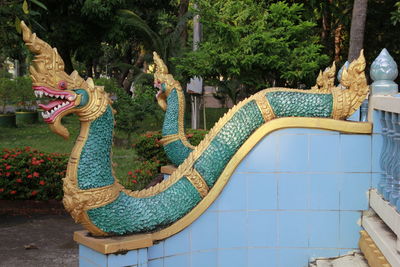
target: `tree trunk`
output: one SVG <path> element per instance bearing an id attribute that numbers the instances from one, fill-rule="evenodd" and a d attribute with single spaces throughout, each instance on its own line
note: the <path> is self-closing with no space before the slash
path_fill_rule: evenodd
<path id="1" fill-rule="evenodd" d="M 179 5 L 178 18 L 179 19 L 181 18 L 187 13 L 189 4 L 189 0 L 181 0 Z M 183 24 L 180 34 L 180 42 L 181 46 L 186 47 L 188 36 L 187 23 Z"/>
<path id="2" fill-rule="evenodd" d="M 363 47 L 364 34 L 365 30 L 365 24 L 367 13 L 367 8 L 368 0 L 354 0 L 352 16 L 350 35 L 350 41 L 349 48 L 348 61 L 351 62 L 359 56 L 360 51 Z"/>
<path id="3" fill-rule="evenodd" d="M 342 33 L 343 25 L 341 24 L 339 24 L 337 28 L 335 30 L 335 36 L 334 41 L 335 53 L 334 60 L 335 62 L 339 62 L 340 60 L 341 49 L 342 39 Z"/>

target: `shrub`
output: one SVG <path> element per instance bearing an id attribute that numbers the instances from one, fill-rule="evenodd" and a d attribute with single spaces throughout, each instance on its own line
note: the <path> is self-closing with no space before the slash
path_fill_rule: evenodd
<path id="1" fill-rule="evenodd" d="M 0 154 L 0 199 L 28 199 L 43 200 L 56 199 L 58 200 L 62 198 L 62 179 L 65 175 L 68 158 L 66 154 L 47 153 L 34 150 L 29 147 L 24 148 L 4 149 Z"/>
<path id="2" fill-rule="evenodd" d="M 13 82 L 14 82 L 16 96 L 15 100 L 17 107 L 17 111 L 29 111 L 36 107 L 36 98 L 32 89 L 32 82 L 30 78 L 31 77 L 18 77 L 16 78 L 15 78 Z"/>

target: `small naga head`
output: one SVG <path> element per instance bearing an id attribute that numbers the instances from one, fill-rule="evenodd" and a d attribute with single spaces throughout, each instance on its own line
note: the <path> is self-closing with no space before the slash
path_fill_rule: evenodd
<path id="1" fill-rule="evenodd" d="M 153 57 L 155 65 L 154 82 L 154 86 L 159 89 L 159 90 L 156 96 L 157 101 L 161 108 L 165 111 L 167 107 L 167 103 L 166 100 L 172 89 L 175 89 L 179 91 L 183 91 L 179 82 L 175 80 L 171 74 L 169 74 L 168 69 L 163 60 L 159 56 L 156 52 L 153 52 Z"/>
<path id="2" fill-rule="evenodd" d="M 36 55 L 30 67 L 30 71 L 34 93 L 38 98 L 47 97 L 51 100 L 46 104 L 39 104 L 39 107 L 44 110 L 42 116 L 45 122 L 49 124 L 51 130 L 56 133 L 67 139 L 69 136 L 69 132 L 61 123 L 61 118 L 70 113 L 75 113 L 79 116 L 81 121 L 88 121 L 94 117 L 93 113 L 98 113 L 99 105 L 94 105 L 94 99 L 97 103 L 101 97 L 97 99 L 94 97 L 95 91 L 103 91 L 95 87 L 91 79 L 85 80 L 79 76 L 78 71 L 73 71 L 70 76 L 64 72 L 64 63 L 62 59 L 59 55 L 56 48 L 52 48 L 49 44 L 38 38 L 26 25 L 22 20 L 21 27 L 24 41 L 30 51 Z"/>

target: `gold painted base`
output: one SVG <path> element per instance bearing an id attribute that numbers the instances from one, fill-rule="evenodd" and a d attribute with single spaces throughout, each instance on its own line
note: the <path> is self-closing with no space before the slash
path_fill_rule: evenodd
<path id="1" fill-rule="evenodd" d="M 363 230 L 359 232 L 361 236 L 359 241 L 359 245 L 360 249 L 364 255 L 367 260 L 370 267 L 391 267 L 384 255 L 382 253 L 371 238 L 366 231 Z"/>

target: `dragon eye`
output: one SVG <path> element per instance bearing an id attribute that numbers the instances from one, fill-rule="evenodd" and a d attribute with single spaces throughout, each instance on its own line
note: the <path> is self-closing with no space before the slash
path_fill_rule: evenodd
<path id="1" fill-rule="evenodd" d="M 67 88 L 67 82 L 65 81 L 59 81 L 58 84 L 58 88 L 62 90 L 68 89 Z"/>

